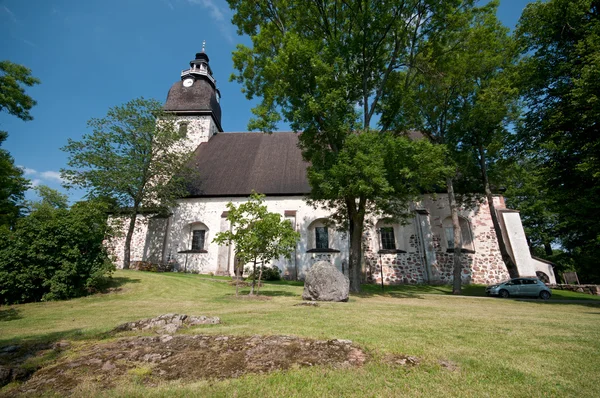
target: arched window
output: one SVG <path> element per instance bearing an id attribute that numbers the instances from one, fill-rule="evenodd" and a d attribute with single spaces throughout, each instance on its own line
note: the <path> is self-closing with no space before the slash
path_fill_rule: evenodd
<path id="1" fill-rule="evenodd" d="M 467 251 L 474 252 L 474 247 L 471 229 L 469 221 L 466 218 L 459 216 L 459 222 L 461 230 L 462 240 L 462 245 L 461 249 Z M 447 217 L 443 222 L 443 228 L 445 236 L 445 239 L 448 251 L 452 251 L 454 248 L 454 230 L 451 217 Z"/>
<path id="2" fill-rule="evenodd" d="M 208 227 L 201 222 L 195 222 L 190 224 L 189 229 L 189 250 L 197 252 L 206 252 L 206 250 L 208 239 Z"/>
<path id="3" fill-rule="evenodd" d="M 189 122 L 185 121 L 181 121 L 180 123 L 179 121 L 179 134 L 183 135 L 187 135 Z"/>
<path id="4" fill-rule="evenodd" d="M 326 223 L 326 219 L 317 219 L 310 224 L 307 231 L 307 247 L 309 252 L 339 252 L 334 246 L 334 229 Z"/>

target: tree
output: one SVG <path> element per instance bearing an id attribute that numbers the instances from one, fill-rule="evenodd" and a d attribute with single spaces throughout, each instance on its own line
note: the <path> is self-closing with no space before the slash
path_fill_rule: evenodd
<path id="1" fill-rule="evenodd" d="M 49 206 L 56 209 L 68 209 L 68 196 L 60 192 L 45 185 L 37 185 L 34 189 L 39 197 L 39 200 L 31 203 L 30 206 L 31 209 L 36 210 L 43 206 Z"/>
<path id="2" fill-rule="evenodd" d="M 264 203 L 264 195 L 253 193 L 247 202 L 241 204 L 237 207 L 231 202 L 227 203 L 228 212 L 227 219 L 231 225 L 231 230 L 217 233 L 214 242 L 223 245 L 234 245 L 236 256 L 241 264 L 253 262 L 253 275 L 256 275 L 256 263 L 261 263 L 258 281 L 259 288 L 262 275 L 263 266 L 273 260 L 282 257 L 290 259 L 300 235 L 293 227 L 289 220 L 282 220 L 280 214 L 268 212 L 267 207 Z M 256 278 L 253 278 L 250 294 L 254 293 Z M 237 267 L 236 296 L 237 294 L 237 285 L 240 275 Z"/>
<path id="3" fill-rule="evenodd" d="M 400 181 L 413 184 L 420 169 L 387 168 L 391 159 L 400 159 L 402 154 L 384 160 L 365 144 L 370 142 L 398 140 L 397 147 L 408 150 L 411 157 L 419 149 L 431 150 L 437 155 L 444 152 L 422 143 L 410 148 L 403 138 L 372 132 L 372 125 L 387 112 L 397 112 L 395 108 L 383 106 L 382 99 L 395 87 L 389 83 L 401 72 L 405 72 L 405 82 L 410 82 L 418 71 L 417 58 L 424 41 L 435 39 L 442 32 L 451 28 L 456 18 L 473 5 L 472 1 L 441 1 L 407 0 L 390 2 L 358 1 L 319 1 L 267 0 L 251 2 L 240 0 L 228 0 L 230 7 L 236 11 L 233 19 L 239 33 L 251 36 L 253 48 L 238 45 L 233 57 L 236 73 L 231 77 L 242 84 L 248 98 L 261 97 L 261 102 L 252 110 L 257 117 L 250 122 L 249 128 L 272 132 L 280 120 L 288 121 L 294 131 L 302 131 L 299 139 L 304 158 L 310 162 L 309 179 L 311 186 L 311 199 L 332 209 L 340 227 L 349 232 L 350 238 L 349 270 L 351 291 L 360 291 L 362 243 L 365 216 L 371 211 L 407 209 L 405 205 L 411 198 L 405 194 L 428 186 L 406 186 L 396 192 Z M 426 180 L 439 180 L 446 170 L 442 167 Z M 379 122 L 379 132 L 386 132 L 390 126 Z M 349 181 L 353 176 L 352 187 L 345 187 L 340 181 Z M 426 152 L 419 155 L 432 159 Z M 441 159 L 432 164 L 442 165 Z M 401 170 L 400 175 L 389 174 Z M 383 148 L 380 142 L 375 148 Z M 401 205 L 388 206 L 395 202 Z"/>
<path id="4" fill-rule="evenodd" d="M 177 149 L 186 137 L 178 131 L 173 118 L 162 111 L 159 101 L 139 98 L 122 105 L 111 108 L 105 117 L 92 119 L 87 123 L 93 133 L 84 135 L 81 141 L 69 140 L 67 145 L 61 149 L 69 154 L 68 165 L 71 169 L 62 169 L 61 173 L 68 186 L 78 186 L 88 189 L 88 196 L 92 198 L 111 198 L 129 222 L 125 241 L 123 269 L 129 268 L 130 260 L 130 248 L 137 215 L 144 208 L 159 212 L 174 204 L 175 199 L 182 197 L 187 193 L 185 183 L 186 177 L 190 172 L 185 166 L 191 154 Z"/>
<path id="5" fill-rule="evenodd" d="M 12 232 L 6 229 L 0 230 L 0 304 L 7 304 L 64 299 L 81 296 L 99 290 L 114 269 L 103 242 L 109 231 L 106 221 L 106 205 L 96 202 L 78 202 L 69 209 L 54 206 L 48 201 L 43 201 L 33 206 L 34 210 L 28 216 L 20 218 Z"/>
<path id="6" fill-rule="evenodd" d="M 9 114 L 14 115 L 25 121 L 33 119 L 28 111 L 37 103 L 32 98 L 25 94 L 25 89 L 22 85 L 30 87 L 40 83 L 39 80 L 31 75 L 31 70 L 21 65 L 15 64 L 9 61 L 0 61 L 0 111 L 7 111 Z"/>
<path id="7" fill-rule="evenodd" d="M 532 160 L 541 173 L 548 196 L 552 203 L 551 208 L 558 216 L 557 231 L 565 248 L 575 260 L 577 269 L 588 282 L 600 282 L 600 269 L 597 265 L 597 259 L 600 254 L 600 225 L 597 221 L 600 217 L 600 82 L 597 75 L 600 65 L 600 4 L 594 0 L 551 0 L 547 2 L 530 3 L 525 9 L 519 21 L 516 31 L 524 58 L 520 65 L 518 76 L 527 108 L 522 127 L 519 131 L 524 150 L 532 150 L 535 155 Z"/>
<path id="8" fill-rule="evenodd" d="M 23 170 L 14 165 L 14 161 L 9 152 L 4 149 L 0 148 L 0 227 L 13 228 L 17 219 L 20 215 L 23 208 L 24 196 L 25 192 L 29 189 L 30 181 L 23 177 Z M 5 132 L 0 131 L 0 146 L 8 136 Z"/>
<path id="9" fill-rule="evenodd" d="M 516 53 L 507 28 L 503 27 L 495 15 L 498 3 L 493 1 L 482 7 L 473 9 L 463 14 L 453 30 L 446 31 L 438 41 L 431 41 L 425 44 L 419 61 L 424 72 L 414 76 L 410 85 L 405 85 L 406 77 L 400 75 L 395 82 L 397 90 L 390 92 L 385 100 L 386 106 L 400 108 L 400 112 L 383 115 L 384 122 L 396 129 L 415 129 L 421 132 L 433 142 L 447 145 L 452 159 L 457 166 L 453 176 L 447 178 L 446 185 L 453 224 L 454 236 L 453 293 L 459 294 L 461 290 L 461 270 L 462 234 L 459 221 L 457 195 L 465 196 L 470 193 L 484 192 L 488 202 L 496 234 L 504 260 L 511 270 L 512 262 L 504 246 L 502 234 L 494 205 L 489 176 L 489 166 L 502 149 L 504 140 L 508 133 L 506 126 L 514 112 L 518 92 L 511 84 L 506 72 L 514 63 Z"/>
<path id="10" fill-rule="evenodd" d="M 25 67 L 5 60 L 0 62 L 0 112 L 5 111 L 25 121 L 32 120 L 29 110 L 37 103 L 25 93 L 24 86 L 32 86 L 39 83 L 38 79 L 31 76 L 31 71 Z M 29 181 L 23 177 L 23 170 L 15 166 L 13 158 L 8 151 L 0 148 L 0 227 L 13 228 L 23 209 L 24 193 L 30 187 Z M 8 132 L 0 131 L 0 147 L 8 136 Z"/>

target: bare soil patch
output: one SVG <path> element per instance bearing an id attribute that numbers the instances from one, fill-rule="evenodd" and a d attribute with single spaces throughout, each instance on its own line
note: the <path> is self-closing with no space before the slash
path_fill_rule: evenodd
<path id="1" fill-rule="evenodd" d="M 147 385 L 154 385 L 161 381 L 170 380 L 192 381 L 202 379 L 219 379 L 236 378 L 248 373 L 261 373 L 309 366 L 360 367 L 366 362 L 368 356 L 349 340 L 314 340 L 288 336 L 252 336 L 164 335 L 160 336 L 125 338 L 111 342 L 94 344 L 63 357 L 55 364 L 38 370 L 31 378 L 10 395 L 21 393 L 38 395 L 48 391 L 67 396 L 83 383 L 102 389 L 115 387 L 122 379 L 136 379 Z"/>

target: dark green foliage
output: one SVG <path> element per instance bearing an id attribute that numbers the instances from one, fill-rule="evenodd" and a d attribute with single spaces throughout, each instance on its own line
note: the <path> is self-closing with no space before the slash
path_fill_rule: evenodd
<path id="1" fill-rule="evenodd" d="M 276 281 L 281 280 L 281 270 L 276 266 L 269 267 L 263 266 L 259 266 L 253 271 L 252 267 L 247 267 L 245 270 L 248 276 L 247 279 L 254 280 L 259 278 L 260 272 L 262 268 L 262 275 L 261 279 L 264 281 Z"/>
<path id="2" fill-rule="evenodd" d="M 360 291 L 362 249 L 361 242 L 365 218 L 371 215 L 370 211 L 405 210 L 403 204 L 412 199 L 405 193 L 419 190 L 419 186 L 409 185 L 418 178 L 406 177 L 421 170 L 407 169 L 404 163 L 389 168 L 389 153 L 381 153 L 383 140 L 393 141 L 390 137 L 378 138 L 372 128 L 378 120 L 394 120 L 399 106 L 389 105 L 383 100 L 399 88 L 392 83 L 402 71 L 407 84 L 419 70 L 418 59 L 424 43 L 451 29 L 467 9 L 473 8 L 473 1 L 448 0 L 350 1 L 309 1 L 287 0 L 256 1 L 228 0 L 229 5 L 235 12 L 232 21 L 238 28 L 238 33 L 249 35 L 253 46 L 239 45 L 233 55 L 235 73 L 231 78 L 242 84 L 248 99 L 261 98 L 253 112 L 256 117 L 249 124 L 249 128 L 272 132 L 280 120 L 288 122 L 294 131 L 302 131 L 299 140 L 304 159 L 310 162 L 309 176 L 312 203 L 331 209 L 338 227 L 346 230 L 350 238 L 349 268 L 351 291 Z M 430 170 L 432 178 L 443 179 L 445 170 Z M 389 132 L 390 123 L 380 123 L 379 131 Z M 377 209 L 380 203 L 386 209 Z M 399 217 L 396 213 L 385 216 Z M 435 153 L 444 153 L 442 148 Z"/>
<path id="3" fill-rule="evenodd" d="M 32 116 L 28 112 L 36 103 L 32 98 L 25 94 L 24 86 L 32 86 L 41 82 L 38 79 L 31 76 L 31 70 L 21 65 L 15 64 L 9 61 L 0 61 L 0 111 L 6 111 L 10 114 L 14 115 L 23 120 L 32 120 Z"/>
<path id="4" fill-rule="evenodd" d="M 28 216 L 18 220 L 15 230 L 0 229 L 0 304 L 8 304 L 73 298 L 97 291 L 110 275 L 114 268 L 103 245 L 107 230 L 105 206 L 94 202 L 81 202 L 74 205 L 71 209 L 55 208 L 47 204 L 42 204 Z"/>
<path id="5" fill-rule="evenodd" d="M 78 186 L 87 189 L 89 198 L 101 198 L 114 204 L 122 216 L 127 216 L 129 223 L 124 247 L 123 268 L 129 268 L 130 258 L 130 249 L 137 213 L 144 208 L 153 208 L 160 212 L 166 212 L 169 207 L 175 205 L 175 200 L 187 194 L 186 179 L 195 176 L 194 171 L 185 165 L 191 154 L 190 150 L 184 148 L 186 136 L 180 132 L 173 115 L 164 112 L 158 100 L 139 98 L 109 109 L 106 116 L 102 118 L 93 118 L 87 123 L 93 133 L 84 135 L 81 141 L 69 139 L 67 145 L 61 149 L 69 155 L 68 169 L 62 169 L 61 173 L 68 187 Z"/>
<path id="6" fill-rule="evenodd" d="M 23 177 L 23 171 L 14 165 L 14 160 L 8 151 L 0 148 L 0 228 L 4 226 L 10 228 L 14 227 L 15 222 L 20 215 L 23 208 L 25 191 L 29 188 L 29 180 Z M 0 131 L 0 147 L 7 137 L 5 132 Z"/>
<path id="7" fill-rule="evenodd" d="M 519 132 L 523 149 L 532 151 L 528 153 L 540 173 L 551 208 L 558 218 L 556 231 L 563 246 L 573 258 L 582 281 L 591 282 L 600 282 L 600 268 L 597 263 L 600 256 L 600 160 L 600 81 L 598 73 L 600 69 L 600 4 L 595 0 L 553 0 L 528 4 L 519 22 L 517 32 L 525 59 L 520 66 L 519 76 L 528 109 L 523 125 Z"/>
<path id="8" fill-rule="evenodd" d="M 36 103 L 32 98 L 25 94 L 24 86 L 31 86 L 39 84 L 39 80 L 31 76 L 31 71 L 26 67 L 7 61 L 0 61 L 0 112 L 5 111 L 25 121 L 33 119 L 29 111 Z M 14 161 L 8 151 L 0 148 L 0 227 L 12 228 L 23 210 L 24 194 L 29 187 L 29 181 L 23 177 L 23 171 L 14 165 Z M 5 131 L 0 131 L 0 147 L 8 135 Z"/>

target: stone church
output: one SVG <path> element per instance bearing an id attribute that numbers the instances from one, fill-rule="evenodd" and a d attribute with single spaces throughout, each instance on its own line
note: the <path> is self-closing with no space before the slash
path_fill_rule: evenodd
<path id="1" fill-rule="evenodd" d="M 265 202 L 270 212 L 277 212 L 289 220 L 301 236 L 291 260 L 281 259 L 272 263 L 281 269 L 283 277 L 300 280 L 315 261 L 327 259 L 347 275 L 349 238 L 326 224 L 328 213 L 323 209 L 315 209 L 303 200 L 310 191 L 306 173 L 308 164 L 303 161 L 295 132 L 282 132 L 267 134 L 254 132 L 232 133 L 223 131 L 220 96 L 207 54 L 203 51 L 194 58 L 169 90 L 164 109 L 176 116 L 180 131 L 187 132 L 186 148 L 193 152 L 193 165 L 197 168 L 200 181 L 192 186 L 188 196 L 180 199 L 168 218 L 139 215 L 132 242 L 131 261 L 145 261 L 155 263 L 172 263 L 175 271 L 233 275 L 236 261 L 234 247 L 220 246 L 213 242 L 216 233 L 229 229 L 226 205 L 231 202 L 237 205 L 245 201 L 253 190 L 266 195 Z M 364 274 L 366 280 L 380 283 L 382 275 L 387 284 L 450 283 L 452 279 L 453 249 L 453 231 L 447 194 L 425 195 L 412 207 L 414 215 L 408 224 L 392 224 L 376 219 L 369 220 L 364 237 Z M 463 233 L 463 283 L 489 284 L 507 279 L 509 274 L 502 260 L 488 205 L 484 202 L 474 208 L 460 210 L 460 222 Z M 522 276 L 539 276 L 555 284 L 555 278 L 551 265 L 531 257 L 518 211 L 507 209 L 501 196 L 495 196 L 495 202 L 508 251 Z M 124 237 L 113 241 L 112 249 L 118 266 L 122 266 Z"/>

